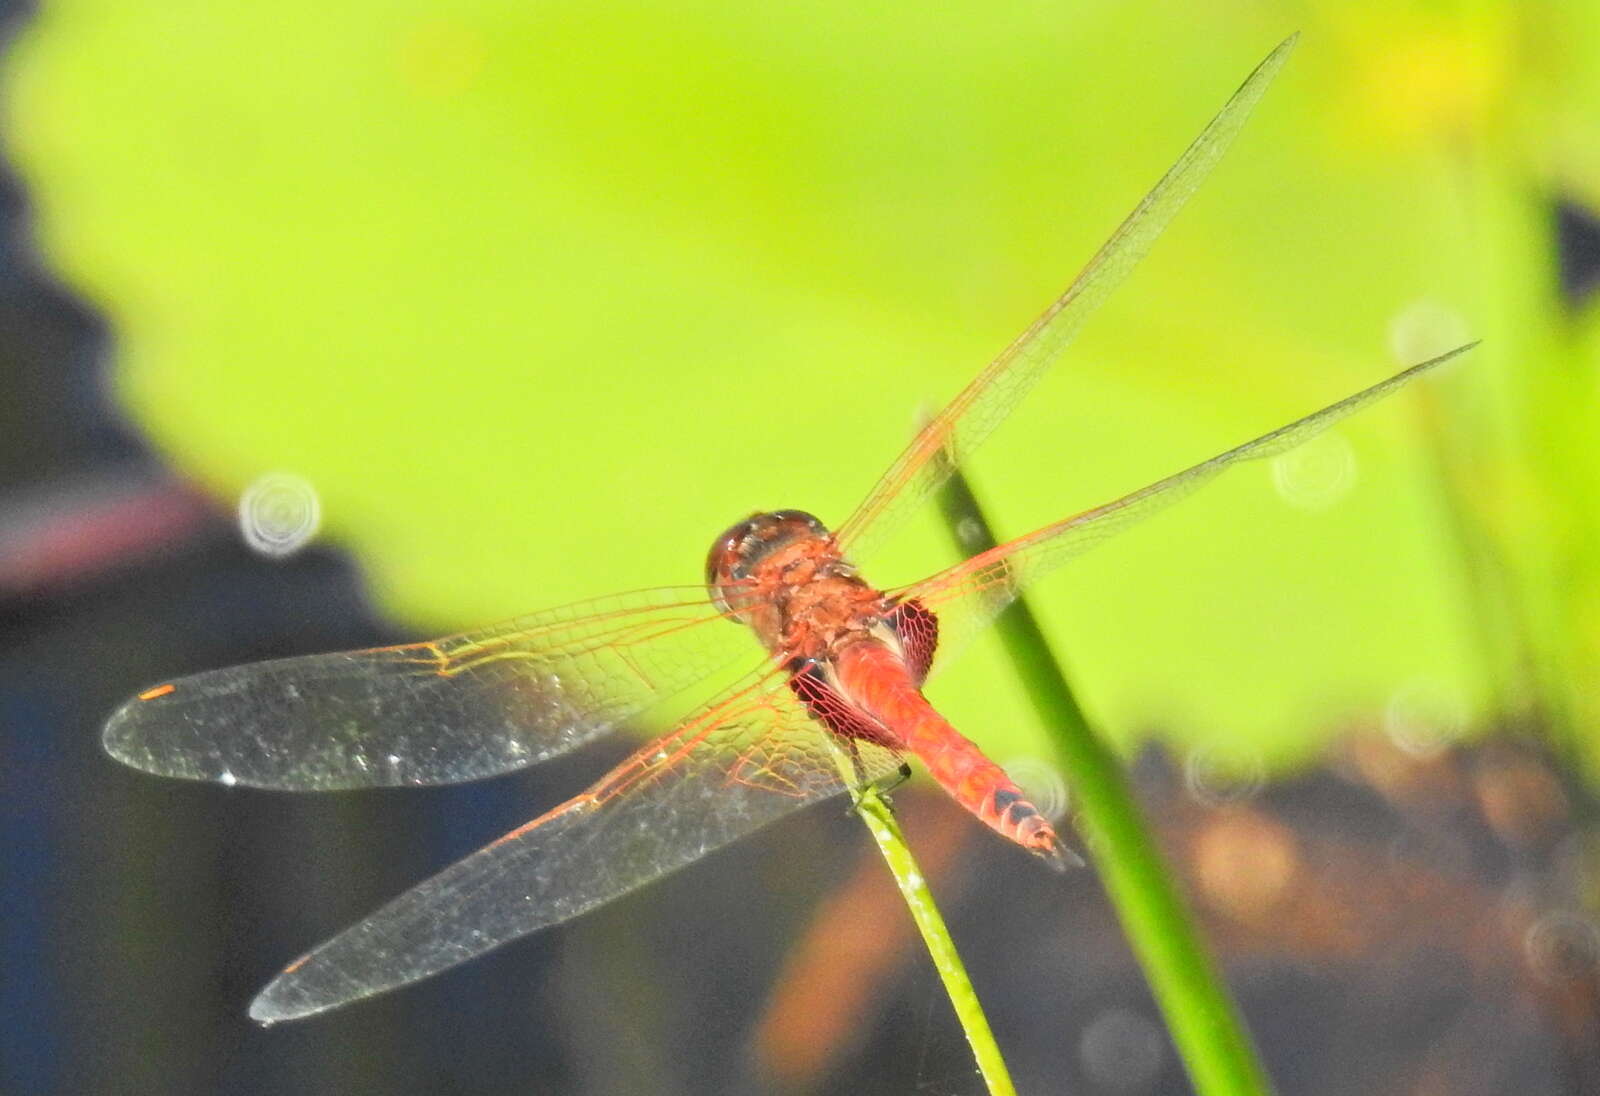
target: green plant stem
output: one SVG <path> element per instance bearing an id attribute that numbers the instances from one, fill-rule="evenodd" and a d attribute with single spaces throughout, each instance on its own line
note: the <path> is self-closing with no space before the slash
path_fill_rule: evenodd
<path id="1" fill-rule="evenodd" d="M 1244 1026 L 1144 820 L 1119 760 L 1089 725 L 1041 629 L 1020 598 L 1003 612 L 995 624 L 1030 698 L 1051 729 L 1051 738 L 1074 793 L 1079 824 L 1091 843 L 1091 851 L 1129 941 L 1144 970 L 1189 1077 L 1200 1096 L 1265 1096 L 1272 1090 Z M 949 527 L 963 553 L 970 555 L 993 547 L 996 541 L 965 479 L 955 471 L 939 496 Z"/>
<path id="2" fill-rule="evenodd" d="M 1015 1089 L 975 991 L 922 872 L 911 853 L 887 800 L 874 784 L 858 788 L 852 764 L 842 749 L 830 741 L 842 774 L 851 787 L 856 810 L 871 833 L 892 874 L 929 953 L 969 1043 L 990 1096 L 1016 1096 Z"/>

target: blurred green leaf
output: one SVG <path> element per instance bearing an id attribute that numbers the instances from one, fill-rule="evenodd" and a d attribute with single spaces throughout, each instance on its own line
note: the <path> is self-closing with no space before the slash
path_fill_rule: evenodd
<path id="1" fill-rule="evenodd" d="M 120 399 L 178 463 L 227 497 L 263 472 L 287 468 L 320 486 L 328 530 L 362 555 L 387 606 L 427 631 L 455 627 L 617 588 L 696 580 L 707 538 L 750 509 L 799 505 L 837 522 L 904 441 L 916 406 L 949 397 L 1058 291 L 1266 47 L 1298 27 L 1306 32 L 1299 54 L 1232 155 L 1060 369 L 974 463 L 1008 535 L 1099 502 L 1355 390 L 1394 369 L 1397 321 L 1419 359 L 1452 337 L 1499 334 L 1485 313 L 1481 252 L 1459 163 L 1463 134 L 1516 133 L 1505 154 L 1593 196 L 1594 55 L 1578 51 L 1594 27 L 1556 7 L 1323 5 L 1182 10 L 1151 3 L 907 6 L 489 2 L 143 6 L 57 0 L 13 44 L 7 73 L 8 145 L 31 186 L 49 259 L 114 320 Z M 1088 701 L 1119 738 L 1157 726 L 1286 758 L 1316 748 L 1307 736 L 1422 693 L 1445 712 L 1476 712 L 1492 691 L 1456 547 L 1441 514 L 1416 403 L 1399 403 L 1341 427 L 1326 458 L 1347 486 L 1318 495 L 1316 468 L 1247 474 L 1085 560 L 1035 600 L 1048 629 L 1069 644 Z M 1036 747 L 1031 715 L 986 650 L 935 689 L 954 719 L 1000 755 Z M 1513 445 L 1521 428 L 1492 396 L 1514 374 L 1502 355 L 1493 380 L 1443 380 L 1445 417 L 1478 411 Z M 914 578 L 948 559 L 930 522 L 868 574 L 887 584 Z M 1482 521 L 1505 528 L 1530 482 L 1512 470 Z M 1529 151 L 1525 118 L 1544 119 L 1543 161 Z M 1583 80 L 1532 79 L 1554 66 Z"/>

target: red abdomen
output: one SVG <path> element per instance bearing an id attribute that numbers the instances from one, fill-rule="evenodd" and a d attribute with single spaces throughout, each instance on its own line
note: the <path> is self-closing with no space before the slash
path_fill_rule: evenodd
<path id="1" fill-rule="evenodd" d="M 894 744 L 916 756 L 955 800 L 994 830 L 1063 868 L 1078 859 L 1062 845 L 1052 827 L 999 766 L 945 720 L 920 693 L 901 658 L 886 646 L 873 641 L 862 641 L 848 646 L 837 659 L 838 679 L 852 702 L 870 714 L 899 740 Z"/>

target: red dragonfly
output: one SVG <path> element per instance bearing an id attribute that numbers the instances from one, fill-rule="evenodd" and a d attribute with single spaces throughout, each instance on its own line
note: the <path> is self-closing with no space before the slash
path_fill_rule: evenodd
<path id="1" fill-rule="evenodd" d="M 105 746 L 117 759 L 153 773 L 274 789 L 313 790 L 452 783 L 497 775 L 545 760 L 605 734 L 753 652 L 751 631 L 767 653 L 759 666 L 622 762 L 585 791 L 428 880 L 289 966 L 253 1002 L 250 1015 L 263 1022 L 303 1017 L 423 978 L 532 931 L 567 920 L 651 881 L 804 806 L 898 772 L 912 754 L 957 801 L 995 831 L 1059 866 L 1076 859 L 1015 783 L 929 704 L 920 686 L 1030 582 L 1111 535 L 1186 495 L 1231 465 L 1283 453 L 1461 351 L 1425 362 L 1314 414 L 1103 506 L 1061 520 L 904 588 L 883 590 L 864 581 L 854 565 L 986 438 L 1043 375 L 1088 315 L 1141 258 L 1228 146 L 1292 47 L 1291 39 L 1269 55 L 1058 300 L 915 438 L 852 515 L 833 531 L 797 509 L 758 514 L 732 525 L 710 547 L 705 585 L 643 591 L 571 605 L 474 632 L 411 645 L 285 659 L 199 674 L 148 689 L 111 716 Z"/>

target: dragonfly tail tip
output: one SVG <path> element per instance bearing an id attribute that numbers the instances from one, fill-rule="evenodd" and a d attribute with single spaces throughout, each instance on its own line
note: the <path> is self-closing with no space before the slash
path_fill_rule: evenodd
<path id="1" fill-rule="evenodd" d="M 1080 855 L 1057 839 L 1049 847 L 1040 851 L 1040 855 L 1053 870 L 1063 874 L 1072 869 L 1086 867 L 1086 862 Z"/>

